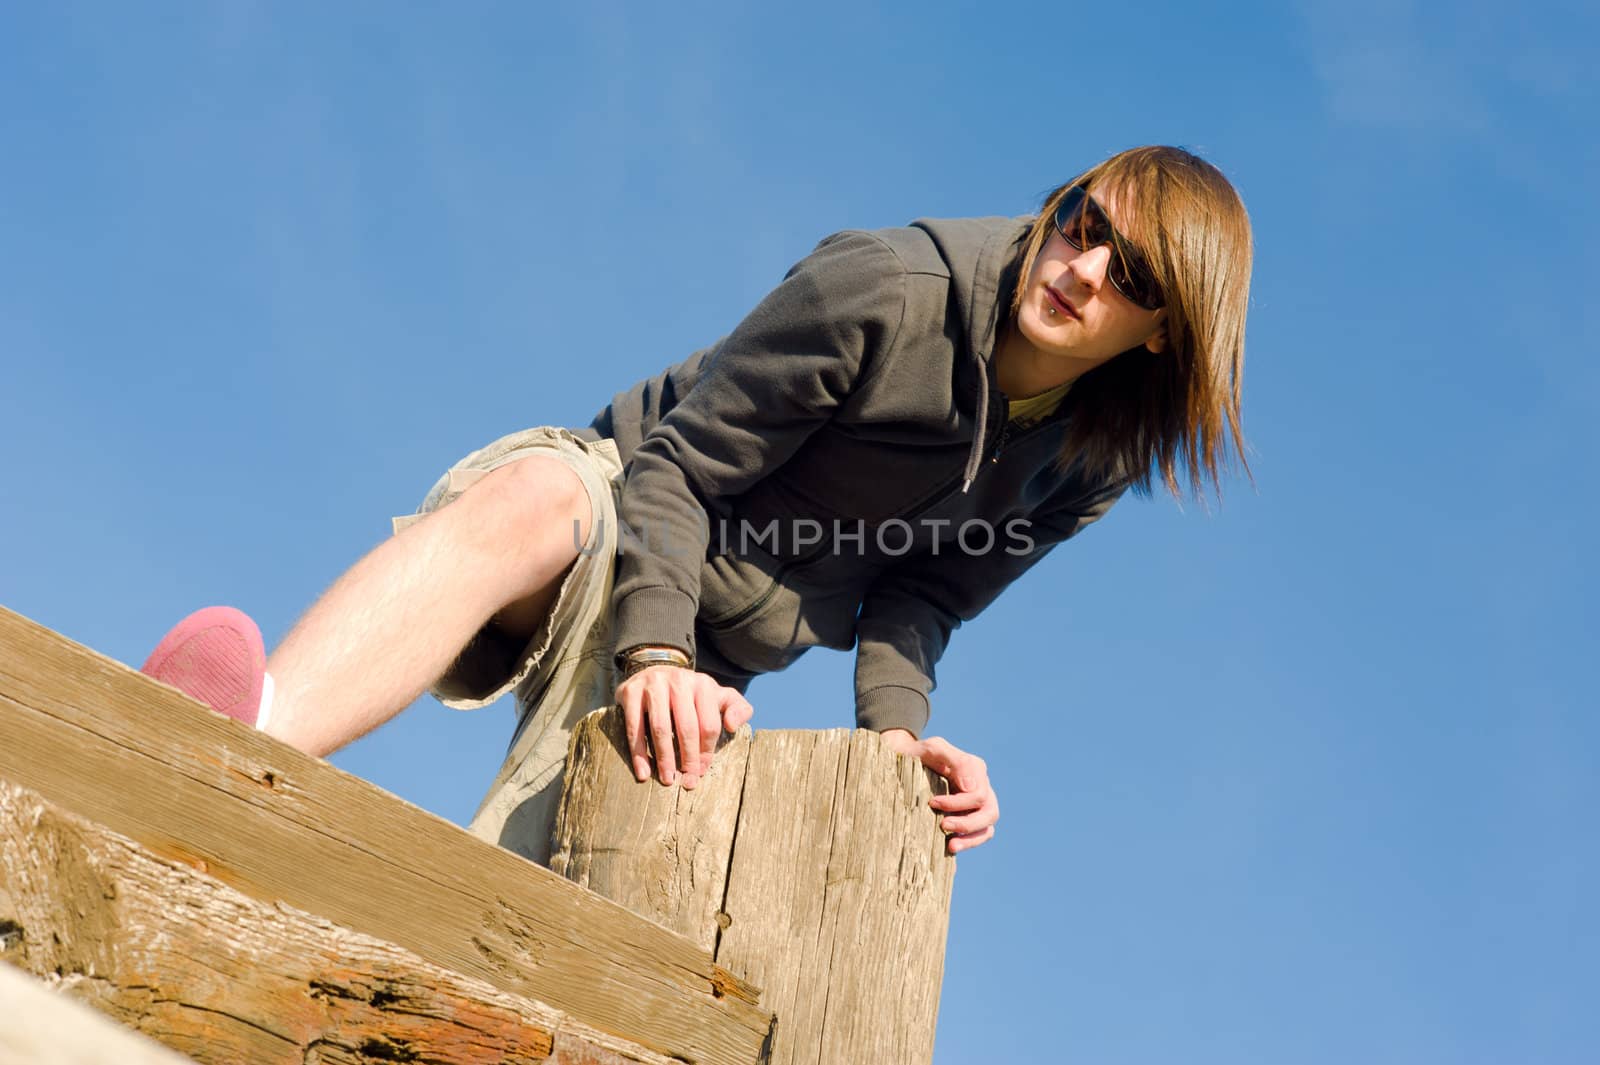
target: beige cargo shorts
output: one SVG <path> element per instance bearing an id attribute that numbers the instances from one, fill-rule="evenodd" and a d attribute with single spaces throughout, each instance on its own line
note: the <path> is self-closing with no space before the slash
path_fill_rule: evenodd
<path id="1" fill-rule="evenodd" d="M 613 440 L 586 441 L 565 428 L 538 427 L 505 436 L 461 459 L 434 485 L 415 514 L 394 519 L 395 533 L 448 504 L 493 469 L 535 454 L 559 458 L 577 473 L 589 495 L 592 515 L 588 539 L 564 578 L 550 613 L 526 644 L 510 640 L 492 624 L 479 633 L 431 690 L 446 706 L 474 710 L 514 691 L 518 721 L 504 762 L 468 828 L 477 836 L 547 866 L 571 731 L 587 713 L 613 704 L 614 686 L 611 597 L 616 554 L 617 504 L 624 472 Z"/>

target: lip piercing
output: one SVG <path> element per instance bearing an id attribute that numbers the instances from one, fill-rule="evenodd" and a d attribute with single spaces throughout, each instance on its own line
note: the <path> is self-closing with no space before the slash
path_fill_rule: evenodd
<path id="1" fill-rule="evenodd" d="M 1048 306 L 1047 308 L 1049 316 L 1056 316 L 1058 312 L 1054 306 Z"/>

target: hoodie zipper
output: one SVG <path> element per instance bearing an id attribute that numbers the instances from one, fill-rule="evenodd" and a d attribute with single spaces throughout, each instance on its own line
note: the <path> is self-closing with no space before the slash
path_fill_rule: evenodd
<path id="1" fill-rule="evenodd" d="M 1004 447 L 1007 438 L 1008 422 L 1006 406 L 997 387 L 992 387 L 987 396 L 989 409 L 987 413 L 988 425 L 999 427 L 990 429 L 988 434 L 994 442 L 995 451 L 989 456 L 991 462 L 999 458 L 999 449 Z M 984 450 L 989 449 L 989 440 L 983 442 Z M 973 475 L 975 480 L 977 475 L 976 470 Z"/>
<path id="2" fill-rule="evenodd" d="M 1009 421 L 1002 423 L 1002 427 L 996 438 L 996 447 L 989 459 L 989 464 L 997 463 L 1004 449 L 1014 446 L 1046 430 L 1055 420 L 1048 417 L 1012 434 Z M 902 520 L 910 521 L 933 509 L 961 490 L 963 475 L 958 474 L 928 496 L 925 501 L 906 513 L 895 516 Z"/>
<path id="3" fill-rule="evenodd" d="M 1009 419 L 1002 423 L 1000 435 L 993 454 L 990 459 L 991 465 L 998 462 L 1006 446 L 1009 437 L 1011 426 Z"/>

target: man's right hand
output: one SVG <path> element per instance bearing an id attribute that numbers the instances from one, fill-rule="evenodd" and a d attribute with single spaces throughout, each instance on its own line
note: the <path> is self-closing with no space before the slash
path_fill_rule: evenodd
<path id="1" fill-rule="evenodd" d="M 681 775 L 684 788 L 693 789 L 710 768 L 714 751 L 724 730 L 731 734 L 752 718 L 753 707 L 737 690 L 722 685 L 708 675 L 671 664 L 648 667 L 619 684 L 615 696 L 623 711 L 630 756 L 636 778 L 642 782 L 650 778 L 652 746 L 660 782 L 669 786 Z"/>

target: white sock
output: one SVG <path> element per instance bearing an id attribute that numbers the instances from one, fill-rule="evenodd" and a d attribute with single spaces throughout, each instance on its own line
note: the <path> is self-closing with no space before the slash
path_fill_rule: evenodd
<path id="1" fill-rule="evenodd" d="M 263 688 L 255 724 L 255 728 L 260 731 L 266 731 L 271 711 L 274 691 L 274 682 L 270 673 L 265 673 L 263 679 Z"/>

